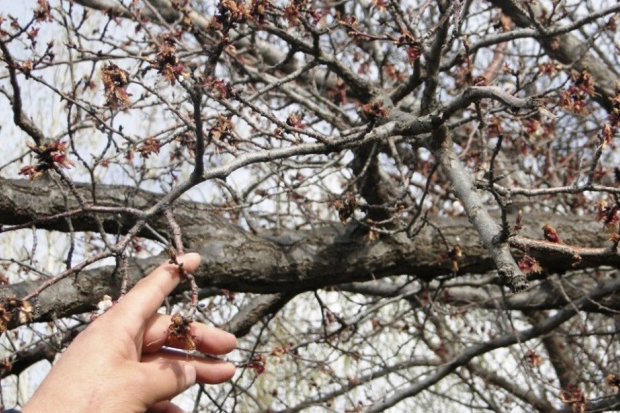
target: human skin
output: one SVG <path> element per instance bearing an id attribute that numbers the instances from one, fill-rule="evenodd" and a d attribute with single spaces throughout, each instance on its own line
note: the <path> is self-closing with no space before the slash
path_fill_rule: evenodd
<path id="1" fill-rule="evenodd" d="M 229 380 L 234 375 L 235 367 L 232 363 L 172 353 L 161 347 L 187 348 L 187 341 L 169 337 L 168 332 L 172 317 L 157 313 L 165 298 L 181 282 L 177 264 L 164 263 L 149 275 L 140 281 L 116 304 L 79 334 L 60 358 L 28 403 L 24 406 L 23 413 L 34 413 L 54 411 L 72 412 L 136 412 L 181 412 L 169 400 L 195 383 L 216 384 Z M 235 335 L 198 323 L 192 323 L 190 331 L 198 351 L 217 355 L 226 354 L 236 347 Z M 200 264 L 200 255 L 189 253 L 177 258 L 185 272 L 192 273 Z"/>

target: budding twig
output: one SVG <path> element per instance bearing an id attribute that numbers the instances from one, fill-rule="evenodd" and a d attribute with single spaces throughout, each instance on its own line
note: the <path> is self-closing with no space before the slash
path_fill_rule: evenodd
<path id="1" fill-rule="evenodd" d="M 196 311 L 198 300 L 198 288 L 195 279 L 193 275 L 185 272 L 183 268 L 183 263 L 179 263 L 177 259 L 177 254 L 183 254 L 182 234 L 180 227 L 176 221 L 172 212 L 170 209 L 166 209 L 164 213 L 171 231 L 174 247 L 171 247 L 169 251 L 170 257 L 170 263 L 178 265 L 179 275 L 182 279 L 187 279 L 190 284 L 191 295 L 190 308 L 188 314 L 188 318 L 192 318 Z"/>

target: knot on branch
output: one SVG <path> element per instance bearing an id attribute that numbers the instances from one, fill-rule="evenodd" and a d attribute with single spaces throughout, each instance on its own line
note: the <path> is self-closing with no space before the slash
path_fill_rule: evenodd
<path id="1" fill-rule="evenodd" d="M 526 276 L 522 274 L 515 274 L 511 268 L 499 268 L 498 271 L 501 283 L 509 287 L 513 293 L 518 293 L 526 290 L 529 286 Z"/>
<path id="2" fill-rule="evenodd" d="M 430 147 L 431 151 L 436 152 L 434 151 L 444 152 L 445 148 L 450 148 L 452 141 L 448 129 L 439 117 L 435 117 L 431 120 L 432 124 L 432 138 L 430 142 Z"/>

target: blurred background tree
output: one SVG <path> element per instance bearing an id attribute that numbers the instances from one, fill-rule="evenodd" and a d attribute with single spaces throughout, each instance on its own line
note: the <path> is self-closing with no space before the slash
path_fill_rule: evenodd
<path id="1" fill-rule="evenodd" d="M 230 330 L 241 339 L 233 359 L 240 365 L 234 381 L 221 387 L 196 386 L 178 399 L 184 408 L 195 411 L 252 412 L 340 411 L 353 412 L 406 411 L 608 411 L 620 409 L 620 322 L 619 231 L 620 161 L 617 149 L 620 120 L 618 3 L 613 1 L 222 0 L 217 3 L 197 0 L 41 0 L 0 4 L 0 104 L 5 115 L 0 126 L 0 298 L 2 406 L 23 405 L 60 351 L 100 311 L 169 254 L 169 249 L 201 252 L 204 264 L 170 299 L 166 308 Z"/>

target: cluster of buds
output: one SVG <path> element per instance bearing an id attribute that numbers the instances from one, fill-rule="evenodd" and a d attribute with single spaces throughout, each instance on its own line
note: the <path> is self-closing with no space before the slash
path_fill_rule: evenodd
<path id="1" fill-rule="evenodd" d="M 184 76 L 186 72 L 184 65 L 180 63 L 178 56 L 176 54 L 176 45 L 174 37 L 169 34 L 167 34 L 160 37 L 160 40 L 156 56 L 156 64 L 154 65 L 158 70 L 158 72 L 164 76 L 171 84 L 174 84 L 177 78 Z"/>
<path id="2" fill-rule="evenodd" d="M 606 227 L 610 228 L 614 228 L 617 223 L 620 222 L 620 208 L 617 204 L 613 203 L 613 204 L 605 200 L 602 200 L 595 203 L 596 213 L 597 220 L 603 223 Z"/>
<path id="3" fill-rule="evenodd" d="M 542 268 L 536 259 L 525 253 L 522 258 L 517 263 L 522 272 L 527 275 L 532 273 L 537 274 L 542 273 Z"/>
<path id="4" fill-rule="evenodd" d="M 370 119 L 384 118 L 388 116 L 388 111 L 383 106 L 383 101 L 379 100 L 378 101 L 367 103 L 361 106 L 362 111 L 364 115 Z"/>
<path id="5" fill-rule="evenodd" d="M 216 141 L 220 141 L 226 139 L 230 143 L 234 143 L 235 140 L 232 134 L 234 130 L 234 126 L 232 122 L 232 116 L 230 115 L 226 116 L 222 115 L 218 115 L 215 119 L 211 128 L 208 133 L 208 138 Z"/>
<path id="6" fill-rule="evenodd" d="M 609 374 L 606 378 L 606 383 L 614 392 L 618 393 L 620 390 L 620 377 L 617 377 L 619 376 L 613 374 Z"/>
<path id="7" fill-rule="evenodd" d="M 64 168 L 69 168 L 75 164 L 67 158 L 66 151 L 67 147 L 66 143 L 58 140 L 50 144 L 38 145 L 28 144 L 28 147 L 34 152 L 35 152 L 39 161 L 36 165 L 29 165 L 22 167 L 18 174 L 28 176 L 30 180 L 32 180 L 42 175 L 46 171 L 54 168 L 55 165 Z"/>
<path id="8" fill-rule="evenodd" d="M 210 27 L 215 30 L 226 30 L 231 27 L 235 27 L 237 23 L 244 23 L 249 17 L 251 20 L 251 13 L 243 2 L 238 2 L 234 0 L 220 0 L 220 1 L 217 7 L 218 11 L 212 19 L 210 23 Z M 261 9 L 264 13 L 264 5 L 263 8 L 256 7 L 251 10 L 257 12 Z"/>
<path id="9" fill-rule="evenodd" d="M 125 108 L 129 106 L 131 93 L 130 95 L 126 89 L 129 83 L 129 73 L 110 62 L 102 71 L 102 79 L 104 86 L 104 92 L 106 99 L 106 105 L 113 108 Z"/>
<path id="10" fill-rule="evenodd" d="M 257 354 L 252 357 L 252 359 L 247 363 L 247 367 L 253 369 L 257 375 L 259 375 L 266 371 L 265 362 L 265 357 L 261 354 Z"/>
<path id="11" fill-rule="evenodd" d="M 16 314 L 20 324 L 24 324 L 33 320 L 33 307 L 28 301 L 19 299 L 15 297 L 7 297 L 0 305 L 0 333 L 6 331 L 10 322 Z"/>
<path id="12" fill-rule="evenodd" d="M 533 367 L 537 367 L 541 365 L 543 361 L 541 356 L 535 351 L 532 349 L 525 354 L 524 359 L 529 365 Z"/>
<path id="13" fill-rule="evenodd" d="M 564 108 L 576 114 L 587 114 L 586 101 L 586 96 L 595 96 L 594 85 L 594 81 L 592 75 L 584 69 L 581 73 L 574 72 L 571 76 L 573 83 L 568 89 L 562 92 L 560 96 L 560 105 Z"/>
<path id="14" fill-rule="evenodd" d="M 50 5 L 47 0 L 37 0 L 38 6 L 34 11 L 34 18 L 38 21 L 46 21 L 48 22 L 52 20 L 51 15 L 51 9 Z"/>
<path id="15" fill-rule="evenodd" d="M 196 349 L 196 345 L 195 340 L 191 332 L 191 327 L 192 319 L 188 317 L 184 317 L 177 313 L 172 316 L 170 325 L 168 328 L 168 337 L 173 339 L 173 340 L 181 342 L 184 348 L 192 351 Z"/>
<path id="16" fill-rule="evenodd" d="M 421 56 L 423 51 L 422 44 L 407 30 L 401 27 L 402 35 L 398 39 L 393 42 L 398 46 L 396 47 L 404 47 L 406 51 L 407 56 L 410 63 L 415 63 Z"/>
<path id="17" fill-rule="evenodd" d="M 161 146 L 160 142 L 153 138 L 147 138 L 138 149 L 138 150 L 143 158 L 148 158 L 152 154 L 159 154 Z"/>
<path id="18" fill-rule="evenodd" d="M 220 99 L 227 99 L 233 95 L 232 84 L 228 81 L 209 76 L 201 82 L 201 86 L 207 90 L 212 92 Z"/>
<path id="19" fill-rule="evenodd" d="M 345 198 L 341 200 L 334 200 L 333 205 L 338 212 L 339 217 L 340 221 L 344 224 L 354 212 L 357 205 L 356 201 L 355 196 L 352 192 L 348 192 Z"/>
<path id="20" fill-rule="evenodd" d="M 570 387 L 560 392 L 560 400 L 565 404 L 569 406 L 573 412 L 578 412 L 580 413 L 585 411 L 587 400 L 585 395 L 578 387 L 574 386 L 570 386 Z"/>

